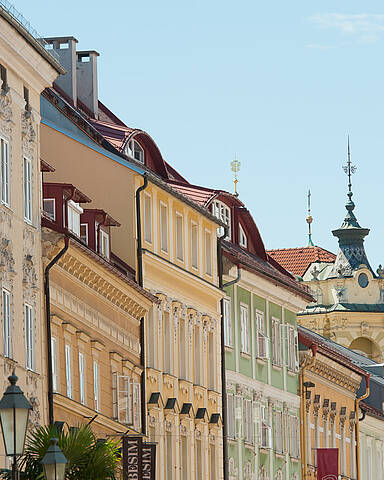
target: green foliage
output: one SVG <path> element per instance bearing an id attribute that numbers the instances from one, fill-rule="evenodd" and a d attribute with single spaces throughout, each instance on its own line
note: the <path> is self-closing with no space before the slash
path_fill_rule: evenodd
<path id="1" fill-rule="evenodd" d="M 45 454 L 50 444 L 50 440 L 54 437 L 58 438 L 58 445 L 69 462 L 66 471 L 66 480 L 116 480 L 116 475 L 117 465 L 120 460 L 117 442 L 112 441 L 98 442 L 96 437 L 89 426 L 85 425 L 67 432 L 64 430 L 59 434 L 55 427 L 50 426 L 46 427 L 41 427 L 30 433 L 26 441 L 25 454 L 20 463 L 19 467 L 21 471 L 20 480 L 43 480 L 44 476 L 41 461 Z M 0 472 L 0 478 L 4 480 L 10 479 L 10 472 L 4 470 Z"/>

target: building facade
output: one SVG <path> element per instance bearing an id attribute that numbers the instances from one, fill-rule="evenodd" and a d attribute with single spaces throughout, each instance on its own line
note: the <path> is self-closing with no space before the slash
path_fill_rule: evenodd
<path id="1" fill-rule="evenodd" d="M 1 299 L 0 366 L 2 373 L 2 392 L 9 384 L 8 377 L 15 367 L 19 383 L 33 407 L 29 427 L 45 424 L 47 419 L 43 396 L 44 370 L 44 358 L 39 347 L 46 333 L 40 322 L 42 311 L 41 237 L 40 230 L 40 93 L 53 82 L 58 75 L 65 72 L 56 58 L 48 53 L 41 42 L 7 9 L 1 5 L 0 10 L 0 75 L 1 81 L 0 104 L 0 191 L 0 267 Z M 4 455 L 0 463 L 4 466 Z"/>
<path id="2" fill-rule="evenodd" d="M 218 287 L 216 231 L 221 222 L 197 202 L 175 188 L 175 183 L 182 178 L 163 158 L 153 139 L 145 131 L 129 128 L 115 116 L 95 96 L 90 104 L 82 95 L 82 82 L 87 74 L 92 85 L 97 84 L 96 53 L 92 52 L 76 52 L 76 39 L 70 38 L 47 39 L 57 51 L 67 58 L 62 60 L 68 70 L 67 76 L 59 79 L 54 88 L 46 90 L 42 97 L 42 132 L 44 157 L 56 168 L 49 176 L 51 182 L 71 182 L 91 197 L 95 208 L 104 209 L 121 223 L 120 227 L 111 229 L 112 252 L 110 259 L 115 267 L 130 272 L 144 289 L 157 297 L 161 301 L 150 310 L 144 329 L 146 388 L 142 429 L 149 439 L 157 444 L 157 478 L 172 479 L 221 479 L 223 475 L 221 414 L 220 303 L 223 293 Z M 59 48 L 63 43 L 67 45 L 67 49 Z M 82 76 L 76 74 L 84 68 Z M 86 68 L 93 65 L 87 73 Z M 83 61 L 86 55 L 89 61 Z"/>

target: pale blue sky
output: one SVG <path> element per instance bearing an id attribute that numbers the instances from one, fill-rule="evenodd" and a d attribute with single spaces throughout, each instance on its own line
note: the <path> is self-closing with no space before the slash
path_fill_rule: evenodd
<path id="1" fill-rule="evenodd" d="M 235 154 L 241 162 L 239 185 L 240 197 L 252 212 L 267 248 L 302 246 L 306 244 L 306 192 L 311 187 L 313 204 L 313 240 L 318 245 L 336 252 L 337 244 L 330 231 L 340 226 L 345 213 L 347 181 L 341 167 L 346 161 L 347 133 L 351 136 L 352 161 L 359 167 L 354 178 L 356 214 L 362 226 L 372 228 L 365 246 L 373 268 L 384 261 L 382 248 L 384 233 L 381 199 L 383 170 L 383 86 L 384 11 L 382 1 L 330 0 L 273 1 L 243 0 L 174 1 L 169 0 L 113 1 L 67 0 L 59 2 L 16 0 L 15 5 L 44 36 L 74 35 L 79 41 L 79 49 L 93 49 L 99 51 L 99 98 L 129 125 L 145 129 L 152 135 L 166 159 L 191 182 L 232 191 L 232 177 L 229 165 Z"/>

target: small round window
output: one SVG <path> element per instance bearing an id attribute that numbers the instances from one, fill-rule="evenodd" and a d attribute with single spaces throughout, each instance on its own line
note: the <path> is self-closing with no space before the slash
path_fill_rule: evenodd
<path id="1" fill-rule="evenodd" d="M 368 277 L 365 273 L 361 273 L 358 277 L 358 282 L 360 286 L 360 287 L 364 288 L 367 287 L 369 282 Z"/>

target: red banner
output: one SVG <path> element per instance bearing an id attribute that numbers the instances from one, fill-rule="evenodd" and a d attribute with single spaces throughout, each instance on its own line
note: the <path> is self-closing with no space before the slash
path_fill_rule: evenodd
<path id="1" fill-rule="evenodd" d="M 339 471 L 338 464 L 338 448 L 317 448 L 317 480 L 338 480 Z"/>

